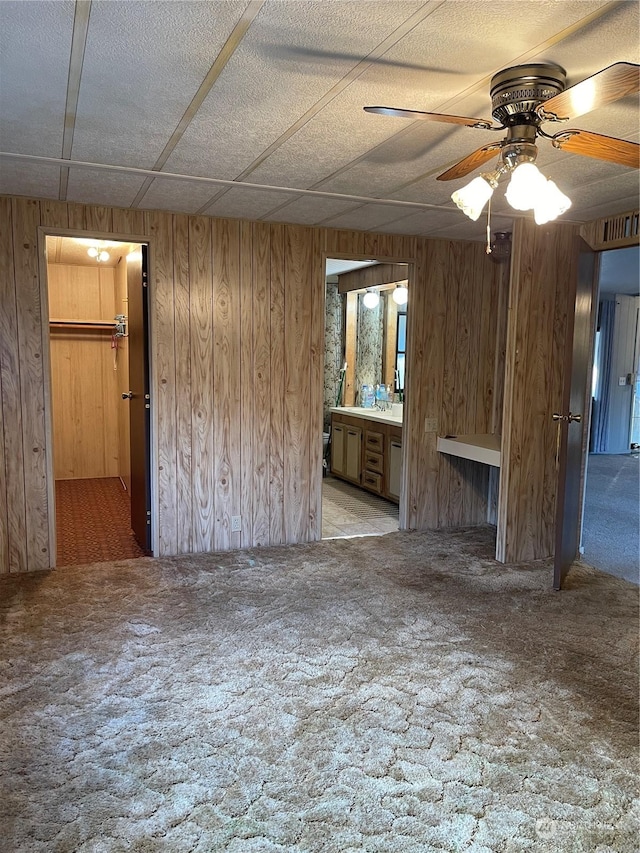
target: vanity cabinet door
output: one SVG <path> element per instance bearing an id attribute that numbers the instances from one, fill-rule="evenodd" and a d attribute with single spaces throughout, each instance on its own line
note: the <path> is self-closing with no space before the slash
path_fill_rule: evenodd
<path id="1" fill-rule="evenodd" d="M 346 442 L 345 465 L 344 476 L 355 483 L 360 484 L 361 474 L 362 438 L 362 429 L 350 426 L 346 428 Z"/>
<path id="2" fill-rule="evenodd" d="M 346 431 L 346 426 L 342 424 L 333 422 L 331 436 L 331 472 L 341 476 L 345 476 L 345 451 L 346 445 L 345 441 Z"/>

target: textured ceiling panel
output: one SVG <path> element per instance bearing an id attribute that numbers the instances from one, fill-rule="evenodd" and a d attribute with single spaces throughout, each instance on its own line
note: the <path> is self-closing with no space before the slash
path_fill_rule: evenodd
<path id="1" fill-rule="evenodd" d="M 481 217 L 478 221 L 474 222 L 460 213 L 457 223 L 451 222 L 444 227 L 434 229 L 430 232 L 433 237 L 440 238 L 468 240 L 486 242 L 486 217 Z M 513 231 L 514 217 L 491 215 L 491 235 L 499 231 Z"/>
<path id="2" fill-rule="evenodd" d="M 449 213 L 441 213 L 437 211 L 428 211 L 416 213 L 411 213 L 401 217 L 394 221 L 386 224 L 382 230 L 386 233 L 390 233 L 418 235 L 429 235 L 436 228 L 440 227 L 444 224 L 451 224 L 455 225 L 459 223 L 459 218 L 463 215 L 454 210 Z"/>
<path id="3" fill-rule="evenodd" d="M 337 51 L 346 49 L 365 55 L 422 4 L 401 2 L 387 3 L 339 2 L 286 0 L 265 6 L 231 59 L 167 164 L 167 169 L 233 179 L 347 73 L 356 62 L 343 59 L 325 63 L 300 59 L 299 55 L 321 48 Z M 289 181 L 287 176 L 281 175 L 278 184 Z M 296 47 L 296 53 L 287 52 L 286 46 Z"/>
<path id="4" fill-rule="evenodd" d="M 354 202 L 312 197 L 303 197 L 283 206 L 281 204 L 262 218 L 272 221 L 292 222 L 310 225 L 323 223 L 332 216 L 354 207 Z"/>
<path id="5" fill-rule="evenodd" d="M 233 188 L 205 210 L 208 215 L 233 218 L 243 218 L 255 220 L 260 219 L 273 209 L 279 207 L 289 196 L 281 193 L 248 189 L 237 189 Z"/>
<path id="6" fill-rule="evenodd" d="M 71 201 L 117 207 L 129 207 L 133 201 L 141 185 L 143 179 L 129 175 L 102 171 L 92 171 L 77 169 L 70 169 L 67 192 L 67 200 Z"/>
<path id="7" fill-rule="evenodd" d="M 75 5 L 71 2 L 46 2 L 42 1 L 8 2 L 4 0 L 0 4 L 0 146 L 2 150 L 54 157 L 61 157 L 69 59 Z"/>
<path id="8" fill-rule="evenodd" d="M 335 216 L 326 223 L 330 227 L 361 230 L 377 230 L 384 231 L 386 225 L 404 217 L 411 213 L 411 209 L 388 205 L 369 204 L 360 206 L 350 211 Z"/>
<path id="9" fill-rule="evenodd" d="M 3 160 L 0 160 L 0 194 L 50 198 L 57 198 L 59 189 L 60 167 Z"/>
<path id="10" fill-rule="evenodd" d="M 211 197 L 212 189 L 211 185 L 168 179 L 155 179 L 146 193 L 144 201 L 144 207 L 150 209 L 163 209 L 186 213 L 196 213 Z"/>
<path id="11" fill-rule="evenodd" d="M 139 2 L 93 2 L 79 98 L 72 156 L 77 159 L 150 168 L 156 162 L 246 5 L 238 2 Z"/>

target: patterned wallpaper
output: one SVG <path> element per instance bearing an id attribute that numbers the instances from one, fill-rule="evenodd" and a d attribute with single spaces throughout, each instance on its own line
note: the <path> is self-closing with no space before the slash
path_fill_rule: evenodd
<path id="1" fill-rule="evenodd" d="M 344 305 L 345 297 L 338 293 L 338 284 L 327 281 L 326 287 L 325 343 L 324 378 L 324 430 L 328 431 L 330 423 L 330 415 L 329 408 L 335 406 L 340 377 L 340 370 L 343 366 L 344 352 Z"/>

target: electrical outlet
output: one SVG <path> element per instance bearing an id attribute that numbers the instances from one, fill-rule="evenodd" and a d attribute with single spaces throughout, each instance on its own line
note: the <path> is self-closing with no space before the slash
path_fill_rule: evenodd
<path id="1" fill-rule="evenodd" d="M 231 532 L 241 532 L 241 516 L 231 516 Z"/>
<path id="2" fill-rule="evenodd" d="M 425 433 L 438 432 L 438 423 L 437 418 L 425 418 Z"/>

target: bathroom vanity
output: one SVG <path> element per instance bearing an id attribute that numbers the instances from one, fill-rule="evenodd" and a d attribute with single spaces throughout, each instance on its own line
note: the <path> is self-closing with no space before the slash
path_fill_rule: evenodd
<path id="1" fill-rule="evenodd" d="M 385 411 L 355 407 L 336 407 L 331 409 L 331 474 L 398 504 L 401 488 L 402 452 L 402 412 L 396 413 L 397 409 Z"/>

